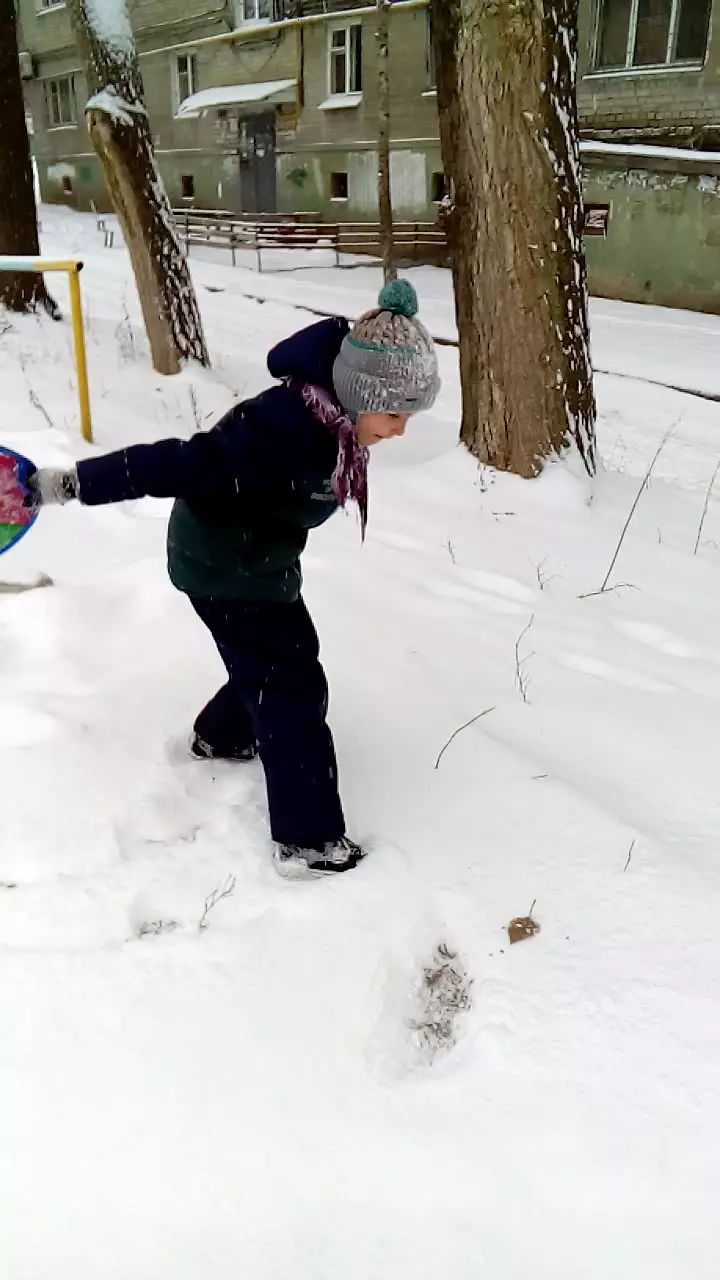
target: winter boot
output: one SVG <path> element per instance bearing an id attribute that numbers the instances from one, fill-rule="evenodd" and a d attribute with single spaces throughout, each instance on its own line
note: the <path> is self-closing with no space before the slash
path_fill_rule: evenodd
<path id="1" fill-rule="evenodd" d="M 190 745 L 190 754 L 199 759 L 219 759 L 235 761 L 249 762 L 256 758 L 258 751 L 257 743 L 250 744 L 249 746 L 236 751 L 226 752 L 217 751 L 196 733 L 194 733 Z"/>
<path id="2" fill-rule="evenodd" d="M 278 845 L 275 850 L 274 859 L 277 871 L 285 879 L 305 879 L 344 872 L 355 868 L 365 855 L 361 848 L 346 837 L 338 841 L 326 844 L 320 848 L 303 848 L 293 845 Z"/>

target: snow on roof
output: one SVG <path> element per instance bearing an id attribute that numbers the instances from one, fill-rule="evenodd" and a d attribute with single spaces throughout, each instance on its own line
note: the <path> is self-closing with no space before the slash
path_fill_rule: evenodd
<path id="1" fill-rule="evenodd" d="M 186 98 L 181 104 L 176 115 L 181 117 L 196 116 L 212 109 L 257 102 L 293 102 L 296 96 L 297 80 L 288 79 L 266 82 L 216 87 L 202 90 Z"/>
<path id="2" fill-rule="evenodd" d="M 594 153 L 651 159 L 661 158 L 682 161 L 703 161 L 714 164 L 720 164 L 720 152 L 712 152 L 689 149 L 665 147 L 642 144 L 609 143 L 600 141 L 586 140 L 580 142 L 581 153 Z"/>

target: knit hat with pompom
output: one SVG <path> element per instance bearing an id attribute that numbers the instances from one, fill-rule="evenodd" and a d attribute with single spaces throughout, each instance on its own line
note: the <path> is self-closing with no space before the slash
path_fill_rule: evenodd
<path id="1" fill-rule="evenodd" d="M 415 290 L 408 280 L 397 280 L 385 285 L 379 296 L 379 307 L 360 318 L 344 341 L 333 368 L 334 385 L 339 401 L 348 414 L 355 419 L 362 413 L 380 412 L 413 414 L 428 409 L 433 405 L 440 388 L 437 356 L 432 337 L 417 319 L 418 301 Z"/>

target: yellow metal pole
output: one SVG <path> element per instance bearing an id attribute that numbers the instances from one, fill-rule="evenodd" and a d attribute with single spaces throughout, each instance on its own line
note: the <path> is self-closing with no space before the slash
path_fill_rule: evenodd
<path id="1" fill-rule="evenodd" d="M 78 265 L 73 265 L 68 271 L 74 342 L 74 347 L 80 405 L 82 435 L 87 442 L 93 442 L 87 367 Z"/>

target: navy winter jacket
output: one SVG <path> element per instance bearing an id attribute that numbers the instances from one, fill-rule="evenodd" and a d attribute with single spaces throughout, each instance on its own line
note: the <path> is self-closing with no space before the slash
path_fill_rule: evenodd
<path id="1" fill-rule="evenodd" d="M 299 559 L 307 540 L 308 530 L 323 523 L 338 507 L 330 481 L 337 461 L 338 444 L 328 429 L 317 421 L 297 391 L 285 382 L 231 409 L 210 432 L 199 433 L 187 441 L 172 439 L 129 448 L 78 464 L 79 497 L 84 504 L 97 505 L 151 496 L 176 498 L 168 530 L 168 564 L 171 580 L 178 589 L 195 597 L 255 601 L 295 601 L 302 586 Z M 279 344 L 269 354 L 268 367 L 272 377 L 318 384 L 334 395 L 331 369 L 349 325 L 337 317 L 312 325 Z"/>

